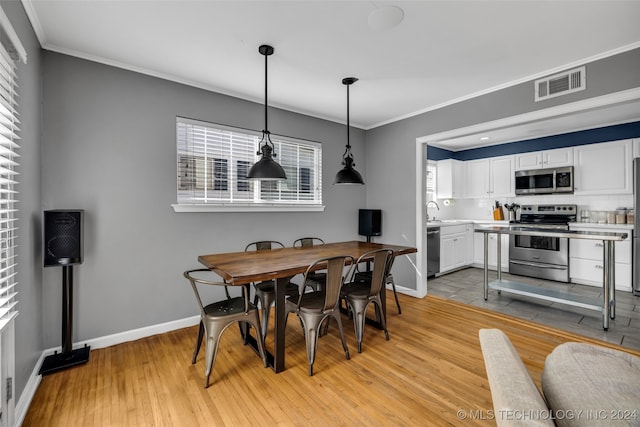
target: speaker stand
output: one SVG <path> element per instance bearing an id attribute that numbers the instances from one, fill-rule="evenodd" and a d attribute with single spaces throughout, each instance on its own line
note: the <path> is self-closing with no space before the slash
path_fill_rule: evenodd
<path id="1" fill-rule="evenodd" d="M 44 360 L 39 372 L 40 375 L 45 375 L 88 362 L 90 351 L 90 347 L 86 345 L 76 350 L 72 350 L 72 320 L 73 298 L 73 265 L 62 266 L 63 295 L 62 304 L 62 352 L 47 356 Z"/>

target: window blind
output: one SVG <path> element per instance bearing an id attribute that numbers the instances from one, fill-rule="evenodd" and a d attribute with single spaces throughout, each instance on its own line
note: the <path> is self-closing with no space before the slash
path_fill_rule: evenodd
<path id="1" fill-rule="evenodd" d="M 178 204 L 186 205 L 193 204 L 260 206 L 269 205 L 322 205 L 322 161 L 322 152 L 320 143 L 284 137 L 272 134 L 271 139 L 274 145 L 275 159 L 284 169 L 287 175 L 287 180 L 278 182 L 272 181 L 248 181 L 247 175 L 250 168 L 259 158 L 257 152 L 262 133 L 177 117 L 176 122 L 177 166 L 177 198 Z"/>
<path id="2" fill-rule="evenodd" d="M 0 331 L 17 315 L 17 284 L 16 235 L 17 173 L 16 171 L 19 145 L 17 143 L 20 133 L 17 106 L 17 85 L 16 66 L 10 54 L 4 45 L 0 44 Z"/>
<path id="3" fill-rule="evenodd" d="M 435 162 L 427 161 L 426 178 L 426 189 L 427 195 L 431 194 L 435 194 L 437 182 L 436 177 L 437 167 Z"/>

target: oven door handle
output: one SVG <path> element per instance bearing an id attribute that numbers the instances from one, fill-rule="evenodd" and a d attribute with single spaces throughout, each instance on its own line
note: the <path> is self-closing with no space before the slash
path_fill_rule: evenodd
<path id="1" fill-rule="evenodd" d="M 560 266 L 551 264 L 539 263 L 522 261 L 514 260 L 510 260 L 510 263 L 520 265 L 534 267 L 542 267 L 552 269 L 563 270 L 567 270 L 569 266 Z"/>

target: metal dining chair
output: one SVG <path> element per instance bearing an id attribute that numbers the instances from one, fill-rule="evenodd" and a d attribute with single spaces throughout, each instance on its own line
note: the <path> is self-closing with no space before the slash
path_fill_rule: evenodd
<path id="1" fill-rule="evenodd" d="M 322 271 L 317 272 L 311 272 L 308 276 L 305 285 L 311 288 L 316 291 L 322 290 L 324 288 L 326 280 L 326 272 Z M 293 243 L 293 247 L 311 247 L 325 244 L 324 240 L 320 238 L 316 237 L 306 237 L 297 239 Z"/>
<path id="2" fill-rule="evenodd" d="M 256 283 L 254 283 L 255 294 L 254 305 L 260 303 L 262 328 L 261 332 L 263 339 L 267 336 L 271 306 L 275 301 L 275 280 L 269 280 Z M 280 241 L 258 241 L 248 244 L 245 248 L 245 252 L 252 250 L 260 251 L 265 250 L 271 250 L 275 248 L 284 248 L 284 246 Z M 288 282 L 285 288 L 285 295 L 296 298 L 298 295 L 298 285 Z"/>
<path id="3" fill-rule="evenodd" d="M 201 318 L 196 345 L 192 359 L 192 364 L 195 364 L 203 338 L 206 337 L 205 356 L 205 375 L 204 388 L 209 387 L 210 375 L 214 367 L 221 334 L 234 322 L 245 322 L 254 327 L 256 331 L 260 331 L 260 321 L 257 307 L 250 302 L 248 285 L 240 286 L 242 290 L 242 296 L 236 297 L 231 297 L 227 288 L 228 283 L 210 280 L 206 277 L 213 274 L 209 269 L 195 269 L 183 272 L 184 277 L 188 279 L 194 292 L 201 314 Z M 205 306 L 202 301 L 198 286 L 224 286 L 226 298 Z M 264 341 L 261 334 L 256 333 L 259 352 L 265 368 L 267 363 Z M 245 327 L 243 339 L 246 343 L 246 336 L 248 332 Z"/>
<path id="4" fill-rule="evenodd" d="M 339 304 L 340 292 L 343 282 L 344 270 L 348 260 L 351 265 L 354 259 L 350 256 L 338 256 L 317 260 L 308 267 L 305 273 L 305 281 L 299 285 L 299 295 L 297 299 L 291 297 L 286 300 L 287 314 L 294 311 L 299 317 L 305 337 L 309 376 L 313 376 L 313 367 L 315 360 L 317 343 L 320 332 L 320 327 L 324 321 L 328 321 L 332 318 L 336 320 L 346 359 L 350 359 L 349 351 L 347 346 L 341 321 L 341 316 Z M 327 268 L 327 278 L 325 287 L 323 291 L 304 292 L 306 285 L 306 277 L 311 273 L 320 268 Z"/>
<path id="5" fill-rule="evenodd" d="M 391 272 L 392 267 L 395 260 L 395 255 L 388 260 L 389 264 L 387 270 L 387 274 L 384 283 L 385 285 L 389 284 L 391 285 L 395 301 L 398 313 L 401 314 L 401 308 L 393 276 Z M 357 264 L 354 277 L 354 281 L 367 282 L 371 280 L 371 271 L 359 271 Z"/>
<path id="6" fill-rule="evenodd" d="M 384 331 L 386 340 L 389 340 L 389 334 L 386 326 L 386 322 L 382 307 L 381 294 L 390 265 L 390 261 L 393 257 L 393 251 L 389 249 L 378 249 L 364 254 L 357 260 L 356 265 L 365 262 L 364 260 L 371 257 L 373 258 L 373 270 L 371 273 L 371 279 L 367 281 L 361 281 L 356 279 L 356 274 L 353 275 L 354 279 L 343 285 L 340 297 L 346 301 L 348 309 L 353 317 L 355 333 L 358 346 L 358 352 L 362 353 L 362 345 L 367 308 L 372 302 L 376 309 L 377 315 Z"/>

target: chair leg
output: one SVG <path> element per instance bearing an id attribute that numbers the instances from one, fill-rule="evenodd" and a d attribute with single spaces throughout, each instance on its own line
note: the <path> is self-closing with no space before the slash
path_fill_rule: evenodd
<path id="1" fill-rule="evenodd" d="M 206 354 L 205 361 L 205 376 L 204 387 L 208 389 L 210 376 L 215 364 L 215 361 L 219 344 L 220 337 L 226 325 L 221 325 L 213 323 L 208 325 L 206 332 L 207 337 L 205 353 Z"/>
<path id="2" fill-rule="evenodd" d="M 197 356 L 201 347 L 202 342 L 204 333 L 204 326 L 202 320 L 199 324 L 198 335 L 194 352 L 192 358 L 192 364 L 196 364 Z"/>
<path id="3" fill-rule="evenodd" d="M 386 320 L 382 312 L 381 300 L 378 298 L 372 300 L 379 315 L 381 325 L 382 325 L 385 334 L 385 338 L 388 342 L 389 338 L 389 335 L 386 324 Z"/>
<path id="4" fill-rule="evenodd" d="M 365 320 L 366 310 L 369 301 L 367 301 L 356 299 L 350 299 L 348 304 L 351 308 L 353 315 L 354 328 L 357 342 L 358 346 L 358 353 L 362 353 L 362 345 L 364 330 L 366 319 Z"/>
<path id="5" fill-rule="evenodd" d="M 345 352 L 345 356 L 347 360 L 350 360 L 350 356 L 346 341 L 345 339 L 344 332 L 340 316 L 340 312 L 338 311 L 333 311 L 332 316 L 335 318 L 338 325 L 338 328 L 342 343 L 344 352 Z"/>
<path id="6" fill-rule="evenodd" d="M 262 335 L 257 333 L 258 329 L 260 326 L 260 321 L 257 310 L 252 317 L 245 323 L 247 323 L 252 325 L 256 331 L 256 338 L 260 355 L 263 361 L 263 364 L 265 368 L 268 366 L 264 341 Z"/>
<path id="7" fill-rule="evenodd" d="M 267 293 L 256 294 L 256 296 L 260 300 L 261 314 L 261 320 L 262 324 L 260 332 L 261 332 L 263 339 L 266 339 L 267 331 L 268 333 L 269 318 L 271 306 L 274 301 L 274 295 Z"/>
<path id="8" fill-rule="evenodd" d="M 398 312 L 398 314 L 401 314 L 401 310 L 394 280 L 392 276 L 390 274 L 387 279 L 387 282 L 391 284 L 395 300 Z"/>
<path id="9" fill-rule="evenodd" d="M 300 320 L 304 331 L 308 364 L 308 375 L 313 377 L 313 365 L 315 361 L 316 350 L 320 327 L 324 316 L 320 315 L 313 315 L 309 316 L 299 315 Z"/>

